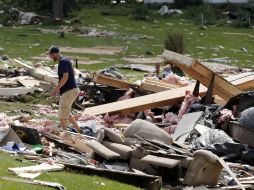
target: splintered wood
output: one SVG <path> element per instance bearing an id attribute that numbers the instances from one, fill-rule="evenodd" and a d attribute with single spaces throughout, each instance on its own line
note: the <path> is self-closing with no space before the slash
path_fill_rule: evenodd
<path id="1" fill-rule="evenodd" d="M 193 83 L 191 86 L 183 87 L 179 87 L 170 84 L 166 85 L 160 82 L 155 82 L 148 79 L 147 84 L 149 84 L 145 87 L 141 85 L 140 88 L 149 91 L 158 93 L 152 94 L 130 99 L 111 103 L 93 107 L 85 109 L 84 113 L 88 114 L 97 115 L 109 113 L 133 113 L 155 108 L 171 105 L 176 103 L 180 103 L 184 100 L 186 90 L 193 91 L 195 85 Z M 231 76 L 225 79 L 217 75 L 211 70 L 207 68 L 199 63 L 197 63 L 192 59 L 179 54 L 171 53 L 168 54 L 168 50 L 166 53 L 164 51 L 164 57 L 167 56 L 166 60 L 170 60 L 176 62 L 176 59 L 187 64 L 183 64 L 175 63 L 183 69 L 186 73 L 193 74 L 192 76 L 197 79 L 202 83 L 207 86 L 209 85 L 211 79 L 213 74 L 215 75 L 214 93 L 222 97 L 220 102 L 224 103 L 232 97 L 237 94 L 241 92 L 241 90 L 247 90 L 254 89 L 254 74 L 253 72 L 238 74 L 240 75 Z M 199 95 L 201 96 L 205 94 L 207 90 L 206 86 L 200 85 Z M 120 88 L 127 87 L 127 85 L 117 84 L 115 82 L 110 85 Z M 168 55 L 173 55 L 172 60 Z M 110 83 L 108 79 L 108 84 Z"/>
<path id="2" fill-rule="evenodd" d="M 177 103 L 181 103 L 185 95 L 185 91 L 188 90 L 188 91 L 192 91 L 195 85 L 190 85 L 192 86 L 183 87 L 165 91 L 152 94 L 134 98 L 116 102 L 111 103 L 93 107 L 87 108 L 85 109 L 84 114 L 88 114 L 97 115 L 108 113 L 114 113 L 118 112 L 125 113 L 134 113 L 147 110 Z M 200 88 L 200 92 L 203 96 L 206 91 L 206 89 L 204 86 Z"/>
<path id="3" fill-rule="evenodd" d="M 214 85 L 213 89 L 214 94 L 218 95 L 222 98 L 227 101 L 234 96 L 242 92 L 234 85 L 215 73 L 211 70 L 200 63 L 198 61 L 186 56 L 178 54 L 177 53 L 166 50 L 165 49 L 162 55 L 163 58 L 170 63 L 175 65 L 182 69 L 184 72 L 191 76 L 195 79 L 200 81 L 201 83 L 207 87 L 209 86 L 210 82 L 214 75 Z"/>

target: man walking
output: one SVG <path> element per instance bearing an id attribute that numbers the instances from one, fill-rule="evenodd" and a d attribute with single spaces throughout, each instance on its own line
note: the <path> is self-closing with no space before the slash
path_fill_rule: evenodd
<path id="1" fill-rule="evenodd" d="M 64 57 L 62 57 L 58 48 L 56 47 L 51 47 L 49 50 L 49 56 L 54 62 L 58 62 L 58 72 L 59 82 L 55 88 L 52 92 L 52 95 L 55 96 L 59 93 L 60 93 L 59 109 L 58 114 L 60 121 L 61 127 L 65 130 L 67 130 L 68 120 L 70 121 L 77 132 L 80 132 L 80 128 L 71 112 L 72 105 L 79 93 L 79 89 L 75 80 L 75 73 L 71 62 L 68 58 Z"/>

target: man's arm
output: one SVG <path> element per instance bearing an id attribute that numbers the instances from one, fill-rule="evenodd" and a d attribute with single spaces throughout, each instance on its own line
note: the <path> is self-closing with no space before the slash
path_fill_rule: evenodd
<path id="1" fill-rule="evenodd" d="M 61 87 L 64 86 L 67 81 L 69 77 L 69 73 L 67 72 L 65 73 L 63 73 L 63 75 L 62 79 L 61 79 L 56 87 L 52 93 L 53 96 L 57 96 L 56 95 L 60 90 Z"/>

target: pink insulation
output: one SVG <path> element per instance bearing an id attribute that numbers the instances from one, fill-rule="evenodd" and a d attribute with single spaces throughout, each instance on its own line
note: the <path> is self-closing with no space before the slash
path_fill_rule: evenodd
<path id="1" fill-rule="evenodd" d="M 185 97 L 183 102 L 182 103 L 178 116 L 179 118 L 183 118 L 182 117 L 187 111 L 191 106 L 193 104 L 197 102 L 199 102 L 200 98 L 196 96 L 193 95 L 192 92 L 188 91 L 185 92 Z"/>

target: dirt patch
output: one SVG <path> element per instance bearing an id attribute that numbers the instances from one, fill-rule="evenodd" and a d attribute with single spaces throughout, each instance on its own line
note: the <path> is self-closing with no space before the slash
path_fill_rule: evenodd
<path id="1" fill-rule="evenodd" d="M 81 48 L 65 47 L 60 47 L 60 51 L 62 52 L 77 53 L 91 54 L 104 55 L 113 55 L 118 54 L 122 52 L 123 52 L 124 47 L 118 46 L 95 46 L 97 47 L 87 48 Z"/>
<path id="2" fill-rule="evenodd" d="M 124 57 L 123 60 L 129 62 L 129 63 L 138 64 L 145 64 L 143 63 L 148 64 L 153 64 L 165 62 L 164 61 L 163 59 L 159 57 L 145 58 L 132 58 Z"/>
<path id="3" fill-rule="evenodd" d="M 105 62 L 97 60 L 92 60 L 90 61 L 78 61 L 79 64 L 86 65 L 90 65 L 103 63 Z"/>

